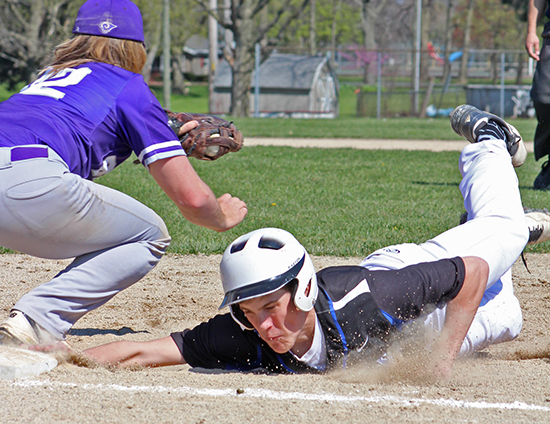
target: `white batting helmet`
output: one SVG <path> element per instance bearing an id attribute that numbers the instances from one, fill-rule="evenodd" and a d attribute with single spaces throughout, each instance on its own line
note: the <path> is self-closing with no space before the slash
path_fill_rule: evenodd
<path id="1" fill-rule="evenodd" d="M 293 281 L 297 282 L 293 298 L 294 304 L 299 310 L 308 311 L 312 309 L 316 301 L 318 293 L 318 288 L 315 270 L 310 257 L 305 249 L 292 234 L 284 230 L 275 228 L 265 228 L 250 232 L 240 237 L 228 246 L 223 255 L 220 266 L 221 278 L 225 296 L 219 309 L 229 305 L 232 316 L 238 324 L 247 329 L 254 329 L 237 305 L 243 301 L 275 292 L 289 283 Z"/>

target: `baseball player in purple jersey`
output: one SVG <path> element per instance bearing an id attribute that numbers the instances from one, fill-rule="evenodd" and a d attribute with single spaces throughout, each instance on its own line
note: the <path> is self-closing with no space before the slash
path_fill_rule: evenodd
<path id="1" fill-rule="evenodd" d="M 221 307 L 230 307 L 230 313 L 218 316 L 192 329 L 150 342 L 116 342 L 85 350 L 84 354 L 102 363 L 124 366 L 134 365 L 157 366 L 187 363 L 196 367 L 247 370 L 260 368 L 275 372 L 323 372 L 356 357 L 384 362 L 390 336 L 411 322 L 419 322 L 439 334 L 432 346 L 431 366 L 435 375 L 449 377 L 455 358 L 516 337 L 521 330 L 522 318 L 519 303 L 513 292 L 510 269 L 528 242 L 542 242 L 550 239 L 550 215 L 545 211 L 524 215 L 514 167 L 523 164 L 526 154 L 521 138 L 515 129 L 497 117 L 465 105 L 456 109 L 452 116 L 452 128 L 472 143 L 462 150 L 459 167 L 463 178 L 460 186 L 469 220 L 421 244 L 403 244 L 386 247 L 372 253 L 358 266 L 340 266 L 326 268 L 316 273 L 305 249 L 290 233 L 279 229 L 261 229 L 241 236 L 225 250 L 220 268 L 225 297 Z"/>
<path id="2" fill-rule="evenodd" d="M 138 7 L 129 0 L 90 0 L 80 8 L 73 30 L 74 37 L 57 47 L 50 63 L 36 80 L 0 105 L 0 245 L 35 256 L 55 259 L 75 257 L 74 261 L 54 278 L 23 296 L 14 306 L 9 316 L 0 326 L 0 343 L 29 344 L 58 342 L 81 316 L 105 303 L 120 291 L 137 282 L 158 263 L 170 242 L 170 237 L 163 221 L 155 212 L 125 194 L 94 183 L 93 179 L 111 171 L 134 153 L 166 194 L 175 202 L 184 217 L 192 223 L 218 231 L 225 231 L 239 224 L 247 214 L 246 203 L 228 194 L 217 198 L 195 172 L 185 154 L 176 135 L 168 124 L 167 116 L 139 73 L 146 62 L 142 19 Z M 180 132 L 190 131 L 197 122 L 192 122 Z"/>

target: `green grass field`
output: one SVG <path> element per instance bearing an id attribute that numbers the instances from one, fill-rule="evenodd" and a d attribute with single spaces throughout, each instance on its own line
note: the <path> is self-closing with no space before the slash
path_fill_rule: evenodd
<path id="1" fill-rule="evenodd" d="M 243 148 L 239 153 L 228 155 L 215 162 L 191 161 L 199 173 L 218 195 L 228 192 L 246 201 L 249 207 L 249 214 L 243 223 L 226 233 L 218 233 L 192 225 L 184 220 L 175 206 L 159 189 L 143 167 L 127 162 L 98 181 L 127 193 L 151 207 L 165 219 L 173 239 L 170 251 L 176 253 L 221 253 L 231 240 L 244 233 L 262 227 L 279 227 L 292 231 L 313 255 L 363 256 L 376 249 L 390 244 L 406 242 L 421 242 L 457 224 L 463 209 L 461 196 L 458 188 L 460 177 L 457 167 L 459 152 L 441 152 L 372 151 L 348 149 L 317 149 L 255 146 Z M 538 171 L 538 165 L 531 156 L 525 165 L 517 170 L 525 206 L 536 207 L 550 206 L 549 193 L 531 190 L 532 182 Z M 539 245 L 527 251 L 550 252 L 550 246 Z"/>
<path id="2" fill-rule="evenodd" d="M 458 186 L 460 178 L 457 168 L 458 152 L 363 151 L 350 149 L 298 149 L 286 147 L 245 147 L 239 153 L 228 155 L 213 163 L 192 160 L 193 165 L 218 196 L 227 192 L 246 200 L 250 214 L 240 226 L 225 233 L 218 233 L 189 224 L 155 183 L 144 168 L 129 161 L 97 181 L 129 194 L 151 207 L 165 220 L 173 238 L 170 251 L 176 253 L 221 253 L 230 241 L 239 235 L 257 228 L 271 226 L 284 228 L 294 233 L 313 255 L 363 256 L 376 249 L 390 244 L 406 242 L 421 242 L 457 224 L 463 209 Z M 269 119 L 238 118 L 234 120 L 246 137 L 305 137 L 460 140 L 450 128 L 448 119 L 427 119 L 403 118 L 389 119 L 357 118 L 350 112 L 352 99 L 348 91 L 345 113 L 335 120 Z M 533 207 L 550 207 L 550 193 L 533 191 L 532 183 L 540 168 L 531 155 L 524 166 L 517 170 L 525 206 Z M 172 110 L 207 111 L 207 89 L 205 85 L 195 85 L 187 96 L 172 96 Z M 510 120 L 527 139 L 532 141 L 536 120 Z M 529 249 L 528 251 L 550 251 L 550 243 Z M 0 86 L 0 100 L 11 94 Z"/>
<path id="3" fill-rule="evenodd" d="M 342 85 L 340 95 L 340 116 L 336 119 L 295 119 L 273 118 L 260 119 L 250 118 L 232 118 L 236 124 L 246 137 L 261 137 L 354 138 L 400 139 L 439 140 L 461 140 L 451 129 L 447 118 L 430 118 L 426 119 L 410 118 L 384 118 L 380 119 L 356 116 L 356 101 L 355 86 Z M 192 85 L 188 96 L 174 95 L 171 100 L 171 109 L 177 111 L 191 111 L 199 113 L 208 113 L 208 90 L 206 85 Z M 532 140 L 536 124 L 535 119 L 513 119 L 509 121 L 525 136 L 526 140 Z M 162 99 L 162 89 L 154 88 L 157 98 Z"/>

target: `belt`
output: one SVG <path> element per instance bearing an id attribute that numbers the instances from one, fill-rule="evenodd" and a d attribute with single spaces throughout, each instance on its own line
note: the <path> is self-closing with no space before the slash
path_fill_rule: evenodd
<path id="1" fill-rule="evenodd" d="M 48 150 L 47 146 L 40 146 L 18 146 L 11 148 L 11 160 L 12 162 L 30 159 L 37 158 L 48 158 Z"/>

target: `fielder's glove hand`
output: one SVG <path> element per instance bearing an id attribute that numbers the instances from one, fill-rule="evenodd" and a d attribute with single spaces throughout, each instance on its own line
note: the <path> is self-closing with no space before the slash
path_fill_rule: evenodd
<path id="1" fill-rule="evenodd" d="M 169 110 L 165 110 L 169 119 L 169 124 L 178 136 L 181 142 L 182 146 L 188 157 L 193 157 L 202 160 L 215 160 L 229 152 L 235 152 L 241 149 L 243 142 L 243 137 L 241 132 L 237 130 L 233 123 L 212 115 L 182 112 L 180 113 L 175 113 Z M 190 131 L 179 136 L 179 130 L 183 125 L 192 120 L 198 121 L 198 126 Z"/>

